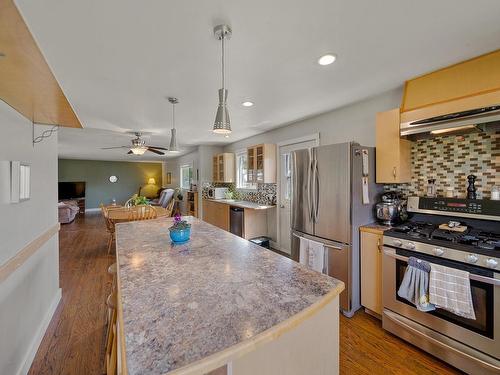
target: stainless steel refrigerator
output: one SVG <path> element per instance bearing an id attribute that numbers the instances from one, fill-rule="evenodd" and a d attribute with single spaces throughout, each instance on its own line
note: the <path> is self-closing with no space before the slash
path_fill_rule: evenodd
<path id="1" fill-rule="evenodd" d="M 359 226 L 375 221 L 374 203 L 382 187 L 375 184 L 375 161 L 374 148 L 361 146 L 353 142 L 329 145 L 296 151 L 292 153 L 292 255 L 293 260 L 299 261 L 300 237 L 323 243 L 325 247 L 324 272 L 344 282 L 347 287 L 340 296 L 340 308 L 346 316 L 351 316 L 360 306 Z M 363 192 L 363 184 L 367 185 Z"/>

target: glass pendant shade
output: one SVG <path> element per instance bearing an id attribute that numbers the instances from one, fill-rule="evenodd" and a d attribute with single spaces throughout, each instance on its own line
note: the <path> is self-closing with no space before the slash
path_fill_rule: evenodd
<path id="1" fill-rule="evenodd" d="M 218 106 L 215 120 L 213 128 L 213 132 L 217 134 L 227 134 L 231 133 L 231 128 L 229 115 L 227 107 L 227 103 L 228 89 L 219 89 L 219 102 Z"/>

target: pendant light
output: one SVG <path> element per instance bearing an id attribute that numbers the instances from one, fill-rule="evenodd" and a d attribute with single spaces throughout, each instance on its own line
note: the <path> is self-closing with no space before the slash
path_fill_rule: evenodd
<path id="1" fill-rule="evenodd" d="M 178 153 L 180 152 L 177 145 L 176 133 L 175 122 L 175 105 L 179 102 L 177 98 L 171 97 L 169 97 L 168 100 L 172 105 L 172 121 L 171 138 L 168 152 L 173 153 Z"/>
<path id="2" fill-rule="evenodd" d="M 214 32 L 215 38 L 221 41 L 222 51 L 222 88 L 218 90 L 219 98 L 219 102 L 218 106 L 215 120 L 213 128 L 213 132 L 219 134 L 224 134 L 226 135 L 231 133 L 231 128 L 229 115 L 227 107 L 227 101 L 228 91 L 225 87 L 225 71 L 224 60 L 225 56 L 224 53 L 225 39 L 229 40 L 232 34 L 232 31 L 230 27 L 226 25 L 219 25 L 214 28 Z"/>

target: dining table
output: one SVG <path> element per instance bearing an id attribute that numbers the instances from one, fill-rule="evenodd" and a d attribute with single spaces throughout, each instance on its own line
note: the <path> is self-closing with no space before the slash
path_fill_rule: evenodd
<path id="1" fill-rule="evenodd" d="M 136 206 L 126 207 L 122 207 L 116 206 L 118 207 L 107 207 L 108 217 L 112 222 L 116 223 L 120 222 L 129 221 L 130 212 L 139 208 Z M 157 218 L 169 216 L 170 211 L 160 206 L 153 206 L 156 212 Z"/>

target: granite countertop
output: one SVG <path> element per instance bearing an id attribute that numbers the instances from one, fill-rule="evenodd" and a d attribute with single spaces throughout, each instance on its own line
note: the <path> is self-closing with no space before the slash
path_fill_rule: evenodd
<path id="1" fill-rule="evenodd" d="M 117 259 L 128 374 L 165 374 L 197 362 L 197 365 L 209 356 L 249 340 L 256 340 L 272 331 L 275 325 L 296 324 L 295 316 L 304 314 L 304 310 L 319 309 L 328 301 L 336 297 L 345 287 L 341 281 L 308 269 L 293 261 L 193 217 L 186 217 L 192 224 L 190 241 L 182 245 L 172 245 L 168 230 L 172 223 L 172 217 L 116 224 Z"/>
<path id="2" fill-rule="evenodd" d="M 207 200 L 226 204 L 237 207 L 252 209 L 269 209 L 274 208 L 277 206 L 275 205 L 266 205 L 243 200 L 225 199 L 207 199 Z"/>

